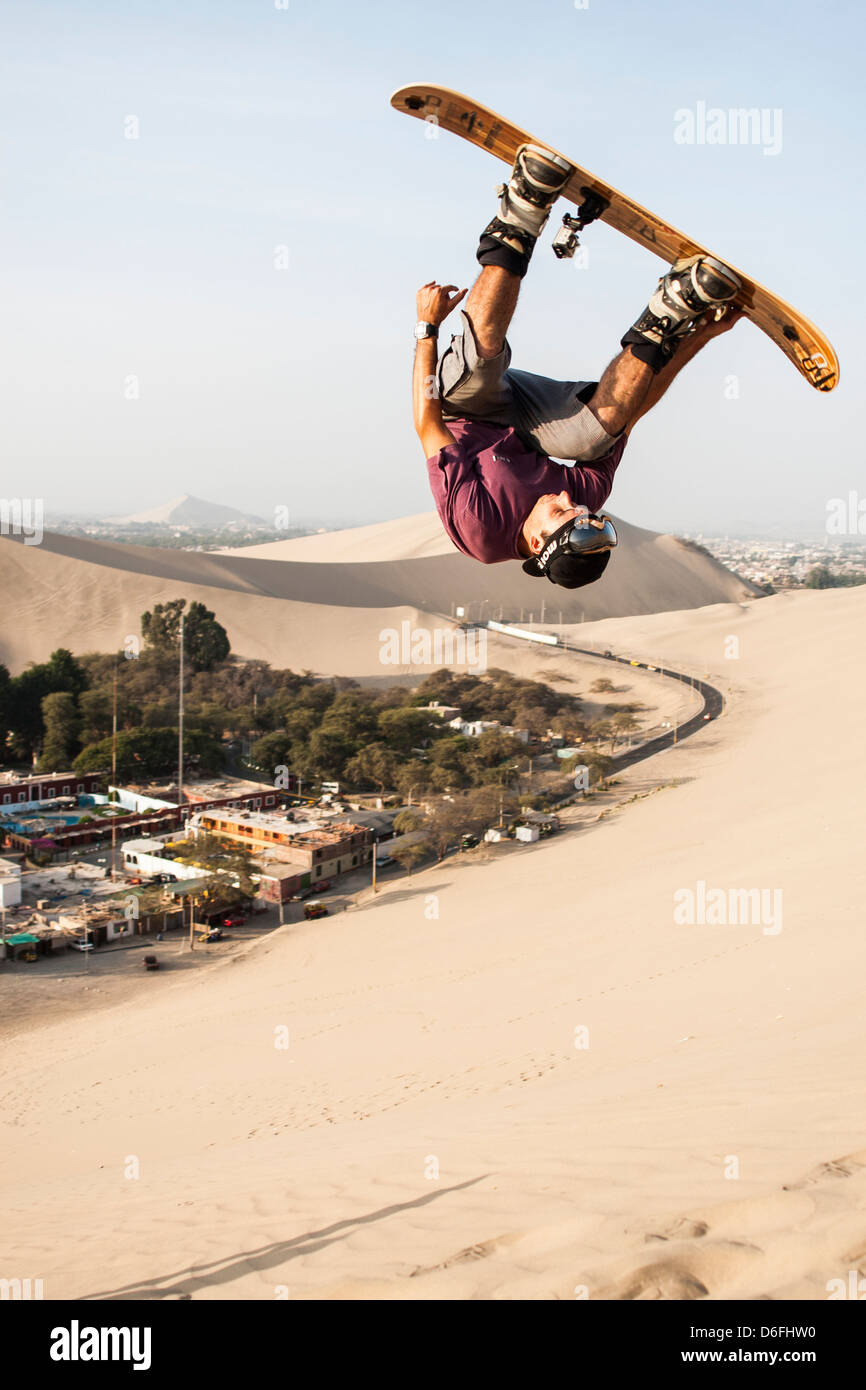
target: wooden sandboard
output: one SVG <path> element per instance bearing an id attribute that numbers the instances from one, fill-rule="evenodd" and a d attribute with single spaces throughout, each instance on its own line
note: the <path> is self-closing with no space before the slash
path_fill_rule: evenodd
<path id="1" fill-rule="evenodd" d="M 814 388 L 825 393 L 833 390 L 839 379 L 838 360 L 830 342 L 807 318 L 733 265 L 726 257 L 717 255 L 644 208 L 564 155 L 560 156 L 575 169 L 561 196 L 578 206 L 586 203 L 588 195 L 597 195 L 606 205 L 598 218 L 670 263 L 681 257 L 700 253 L 714 256 L 735 271 L 743 283 L 735 301 L 755 324 L 779 347 Z M 515 126 L 474 100 L 446 88 L 418 83 L 398 89 L 391 97 L 391 105 L 397 110 L 416 117 L 462 137 L 512 166 L 519 146 L 530 141 L 554 150 L 548 143 Z"/>

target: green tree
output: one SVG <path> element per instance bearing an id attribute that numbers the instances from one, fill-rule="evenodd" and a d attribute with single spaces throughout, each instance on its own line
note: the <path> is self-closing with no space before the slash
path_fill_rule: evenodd
<path id="1" fill-rule="evenodd" d="M 69 768 L 76 743 L 80 721 L 74 695 L 60 691 L 45 696 L 42 701 L 42 715 L 45 732 L 38 767 L 42 772 L 63 771 Z"/>
<path id="2" fill-rule="evenodd" d="M 413 808 L 408 808 L 401 811 L 395 816 L 393 824 L 394 831 L 398 834 L 410 833 L 416 830 L 424 823 L 424 816 Z"/>
<path id="3" fill-rule="evenodd" d="M 10 689 L 11 679 L 7 667 L 0 662 L 0 761 L 3 758 L 9 733 L 9 726 L 11 706 L 10 699 Z"/>
<path id="4" fill-rule="evenodd" d="M 176 773 L 178 753 L 178 730 L 167 726 L 162 728 L 139 727 L 117 733 L 117 777 L 138 779 Z M 204 732 L 191 730 L 185 735 L 184 744 L 185 768 L 193 765 L 204 771 L 216 771 L 222 767 L 223 753 L 220 744 Z M 110 771 L 112 759 L 112 739 L 108 737 L 88 745 L 80 752 L 74 762 L 75 772 Z"/>
<path id="5" fill-rule="evenodd" d="M 630 740 L 632 735 L 639 731 L 640 727 L 639 723 L 629 711 L 622 709 L 612 715 L 610 723 L 616 737 Z"/>
<path id="6" fill-rule="evenodd" d="M 67 649 L 60 648 L 53 652 L 46 663 L 32 664 L 8 683 L 8 728 L 15 757 L 28 758 L 42 744 L 44 733 L 42 714 L 42 702 L 46 695 L 64 691 L 76 698 L 87 685 L 87 675 L 82 666 Z"/>
<path id="7" fill-rule="evenodd" d="M 401 795 L 410 798 L 421 795 L 430 786 L 430 769 L 428 764 L 416 758 L 400 762 L 394 774 L 394 785 Z"/>
<path id="8" fill-rule="evenodd" d="M 355 786 L 363 787 L 372 784 L 380 794 L 384 794 L 386 787 L 393 786 L 396 767 L 396 758 L 392 751 L 383 743 L 374 743 L 362 749 L 345 764 L 345 776 Z"/>
<path id="9" fill-rule="evenodd" d="M 441 731 L 441 722 L 427 712 L 413 707 L 386 709 L 379 717 L 378 723 L 380 738 L 395 752 L 408 756 L 413 749 L 426 745 L 433 736 Z"/>
<path id="10" fill-rule="evenodd" d="M 204 834 L 172 844 L 172 853 L 180 863 L 209 870 L 211 877 L 203 883 L 200 898 L 207 911 L 223 911 L 257 895 L 258 883 L 252 876 L 256 869 L 249 854 L 242 846 L 230 841 L 224 841 L 216 836 Z"/>
<path id="11" fill-rule="evenodd" d="M 291 756 L 292 739 L 285 731 L 276 731 L 265 735 L 252 744 L 250 755 L 251 762 L 270 780 L 274 779 L 277 767 L 292 767 Z"/>
<path id="12" fill-rule="evenodd" d="M 180 616 L 184 616 L 184 656 L 191 673 L 210 669 L 216 664 L 226 660 L 230 652 L 230 643 L 224 627 L 217 621 L 213 612 L 197 601 L 193 601 L 186 612 L 186 599 L 175 599 L 154 606 L 154 610 L 145 612 L 141 618 L 141 630 L 146 643 L 162 654 L 179 652 Z"/>
<path id="13" fill-rule="evenodd" d="M 424 841 L 415 842 L 396 847 L 393 851 L 392 857 L 411 875 L 413 868 L 430 854 L 431 848 L 429 844 Z"/>
<path id="14" fill-rule="evenodd" d="M 489 768 L 522 754 L 523 750 L 523 743 L 514 736 L 506 733 L 501 729 L 492 729 L 483 731 L 474 743 L 473 753 L 475 760 L 483 767 Z"/>
<path id="15" fill-rule="evenodd" d="M 112 730 L 113 710 L 112 692 L 109 688 L 98 687 L 84 690 L 79 697 L 78 706 L 80 721 L 80 737 L 84 744 L 95 742 L 101 738 L 110 735 Z"/>

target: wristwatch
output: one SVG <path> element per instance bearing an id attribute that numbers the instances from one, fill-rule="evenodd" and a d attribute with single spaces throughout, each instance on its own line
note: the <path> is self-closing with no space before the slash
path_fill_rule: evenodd
<path id="1" fill-rule="evenodd" d="M 429 338 L 438 338 L 438 329 L 436 325 L 423 321 L 419 321 L 416 325 L 414 331 L 414 337 L 419 341 Z"/>

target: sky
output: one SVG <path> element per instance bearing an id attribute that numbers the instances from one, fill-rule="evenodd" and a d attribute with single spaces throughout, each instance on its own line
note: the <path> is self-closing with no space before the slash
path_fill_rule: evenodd
<path id="1" fill-rule="evenodd" d="M 7 0 L 0 23 L 3 333 L 4 494 L 42 498 L 46 514 L 136 512 L 187 492 L 269 518 L 286 508 L 290 525 L 359 525 L 431 509 L 426 471 L 409 412 L 416 288 L 429 279 L 471 284 L 478 235 L 493 213 L 505 165 L 444 131 L 437 138 L 388 106 L 392 89 L 422 79 L 472 94 L 743 268 L 822 326 L 841 356 L 841 384 L 831 396 L 814 392 L 766 337 L 746 322 L 707 347 L 630 439 L 609 506 L 636 525 L 695 533 L 822 530 L 828 500 L 866 489 L 863 455 L 862 100 L 863 9 L 851 0 L 735 0 L 722 4 L 629 0 L 439 0 L 329 0 L 115 0 Z M 527 275 L 510 335 L 514 366 L 566 379 L 598 377 L 665 269 L 656 257 L 599 223 L 582 234 L 588 263 L 558 262 L 550 250 L 553 218 Z M 780 147 L 678 143 L 676 114 L 699 105 L 780 112 Z"/>

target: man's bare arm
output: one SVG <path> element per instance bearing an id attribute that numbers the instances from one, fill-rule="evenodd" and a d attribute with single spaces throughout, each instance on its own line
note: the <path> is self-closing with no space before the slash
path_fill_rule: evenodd
<path id="1" fill-rule="evenodd" d="M 414 425 L 426 457 L 431 458 L 442 449 L 455 442 L 454 436 L 444 423 L 438 393 L 436 376 L 437 354 L 437 339 L 432 337 L 417 341 L 413 374 L 413 407 Z M 466 289 L 458 291 L 456 285 L 440 286 L 433 281 L 419 289 L 416 301 L 418 320 L 432 324 L 437 328 L 466 293 Z"/>

